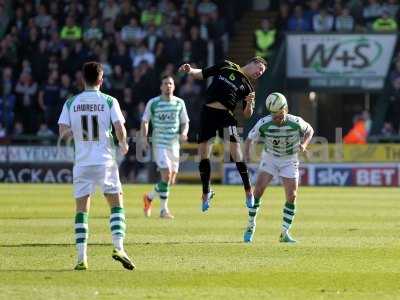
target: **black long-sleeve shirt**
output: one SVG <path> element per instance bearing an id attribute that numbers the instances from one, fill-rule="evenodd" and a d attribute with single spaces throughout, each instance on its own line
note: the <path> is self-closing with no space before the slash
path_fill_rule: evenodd
<path id="1" fill-rule="evenodd" d="M 203 79 L 213 76 L 212 82 L 206 92 L 207 98 L 206 103 L 219 102 L 232 112 L 234 111 L 237 104 L 241 101 L 243 101 L 243 108 L 245 107 L 244 98 L 250 93 L 254 91 L 254 88 L 248 77 L 242 72 L 240 66 L 232 62 L 226 60 L 221 63 L 202 70 Z"/>

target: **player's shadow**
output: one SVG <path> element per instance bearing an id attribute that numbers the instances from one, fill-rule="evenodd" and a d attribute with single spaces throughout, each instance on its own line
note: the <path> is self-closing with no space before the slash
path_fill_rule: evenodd
<path id="1" fill-rule="evenodd" d="M 188 244 L 186 245 L 195 244 L 243 244 L 243 241 L 167 241 L 165 242 L 132 242 L 124 243 L 124 245 L 133 245 L 131 246 L 138 245 L 183 245 Z M 0 248 L 16 248 L 23 247 L 21 248 L 28 247 L 66 247 L 75 246 L 75 243 L 24 243 L 20 244 L 0 245 Z M 110 247 L 112 243 L 88 243 L 88 246 L 99 246 Z"/>

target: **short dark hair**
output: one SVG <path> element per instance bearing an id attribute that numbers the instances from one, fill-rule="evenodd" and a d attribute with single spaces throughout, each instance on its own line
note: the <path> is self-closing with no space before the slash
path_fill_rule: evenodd
<path id="1" fill-rule="evenodd" d="M 163 81 L 165 79 L 170 78 L 174 81 L 175 81 L 174 77 L 171 75 L 164 75 L 161 77 L 161 81 Z"/>
<path id="2" fill-rule="evenodd" d="M 263 58 L 259 56 L 255 56 L 248 60 L 246 64 L 253 63 L 253 62 L 255 63 L 259 63 L 263 64 L 267 69 L 267 61 Z"/>
<path id="3" fill-rule="evenodd" d="M 99 63 L 94 61 L 89 61 L 91 62 L 86 62 L 83 66 L 83 76 L 84 80 L 87 85 L 92 86 L 96 85 L 98 81 L 100 78 L 100 73 L 103 72 L 103 68 L 102 64 Z"/>

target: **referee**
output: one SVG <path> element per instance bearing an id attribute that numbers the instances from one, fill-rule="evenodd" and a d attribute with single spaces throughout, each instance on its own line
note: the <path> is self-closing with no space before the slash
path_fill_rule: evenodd
<path id="1" fill-rule="evenodd" d="M 243 113 L 246 118 L 250 118 L 253 113 L 255 94 L 251 80 L 256 80 L 264 73 L 267 67 L 267 63 L 262 57 L 253 57 L 242 67 L 232 62 L 226 60 L 219 64 L 203 69 L 192 68 L 189 64 L 184 64 L 180 66 L 179 71 L 192 75 L 195 79 L 203 80 L 213 76 L 212 81 L 206 92 L 206 102 L 202 110 L 201 115 L 200 133 L 198 141 L 201 160 L 199 166 L 200 175 L 203 187 L 202 204 L 202 212 L 207 211 L 210 205 L 210 201 L 214 194 L 210 189 L 210 178 L 211 168 L 209 159 L 212 148 L 212 143 L 209 143 L 210 139 L 215 138 L 217 132 L 220 137 L 223 137 L 224 129 L 228 131 L 230 140 L 230 152 L 242 179 L 244 188 L 246 195 L 246 206 L 251 208 L 254 204 L 254 198 L 251 187 L 247 166 L 243 159 L 237 131 L 237 121 L 234 117 L 233 111 L 238 103 L 242 101 L 243 109 Z"/>

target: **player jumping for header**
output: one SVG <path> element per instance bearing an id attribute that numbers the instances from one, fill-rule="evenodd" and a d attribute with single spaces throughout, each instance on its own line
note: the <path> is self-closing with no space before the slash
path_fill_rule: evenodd
<path id="1" fill-rule="evenodd" d="M 242 101 L 244 117 L 249 118 L 253 113 L 255 95 L 253 86 L 250 80 L 256 80 L 265 72 L 267 65 L 266 61 L 259 57 L 254 57 L 249 60 L 245 66 L 241 67 L 233 62 L 227 61 L 208 68 L 202 69 L 193 68 L 188 64 L 183 64 L 178 70 L 191 75 L 196 79 L 205 79 L 212 76 L 212 81 L 207 90 L 207 99 L 205 104 L 201 113 L 201 120 L 199 139 L 198 138 L 200 159 L 199 170 L 203 188 L 202 203 L 202 211 L 207 211 L 210 205 L 210 201 L 214 194 L 210 189 L 210 176 L 211 172 L 210 157 L 212 146 L 210 140 L 216 136 L 216 131 L 221 138 L 225 129 L 228 131 L 230 142 L 230 152 L 242 179 L 246 196 L 246 206 L 251 208 L 254 204 L 254 198 L 251 187 L 247 166 L 243 159 L 237 129 L 237 122 L 234 117 L 233 112 L 238 103 Z"/>

